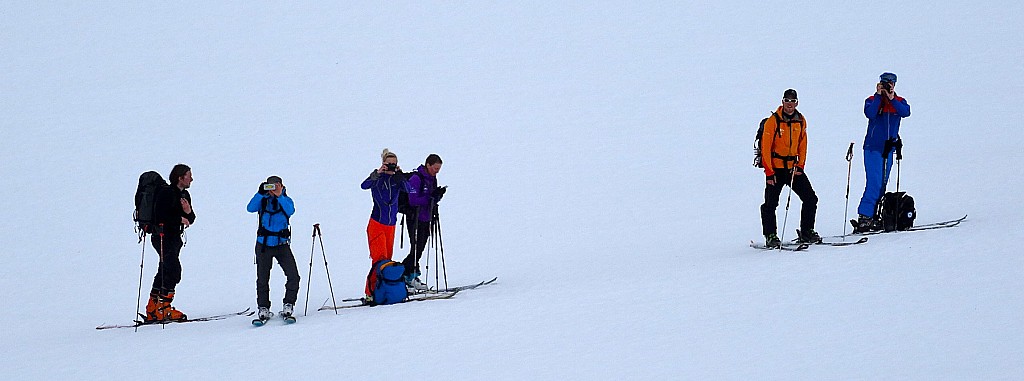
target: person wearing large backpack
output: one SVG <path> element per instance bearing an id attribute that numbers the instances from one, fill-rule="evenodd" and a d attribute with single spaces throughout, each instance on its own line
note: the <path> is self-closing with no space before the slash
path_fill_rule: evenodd
<path id="1" fill-rule="evenodd" d="M 409 176 L 409 183 L 414 192 L 409 192 L 408 199 L 411 208 L 406 215 L 408 223 L 407 227 L 410 240 L 410 252 L 402 262 L 405 267 L 405 277 L 407 285 L 415 289 L 425 290 L 426 286 L 418 279 L 421 274 L 419 264 L 420 259 L 430 236 L 432 225 L 436 218 L 438 203 L 446 191 L 446 187 L 437 187 L 437 175 L 441 169 L 443 162 L 438 154 L 429 154 L 424 164 L 419 166 L 413 174 Z"/>
<path id="2" fill-rule="evenodd" d="M 185 228 L 194 223 L 196 216 L 192 209 L 190 193 L 187 191 L 193 180 L 190 167 L 184 164 L 176 164 L 168 177 L 170 185 L 162 188 L 156 194 L 153 211 L 153 223 L 158 227 L 151 238 L 151 243 L 160 255 L 159 267 L 154 280 L 146 310 L 146 321 L 172 320 L 177 321 L 186 320 L 188 316 L 170 305 L 174 298 L 176 285 L 180 282 L 182 269 L 179 258 L 181 248 L 184 244 L 182 237 Z"/>
<path id="3" fill-rule="evenodd" d="M 370 174 L 361 184 L 362 189 L 371 191 L 373 206 L 366 230 L 368 239 L 369 255 L 371 259 L 371 269 L 367 277 L 365 289 L 366 300 L 372 302 L 375 288 L 378 282 L 378 264 L 382 261 L 390 261 L 393 257 L 395 234 L 395 227 L 397 220 L 399 195 L 403 192 L 412 192 L 407 177 L 401 173 L 401 169 L 398 165 L 398 156 L 386 148 L 381 153 L 382 165 L 374 170 Z"/>
<path id="4" fill-rule="evenodd" d="M 899 131 L 901 119 L 911 116 L 910 104 L 906 99 L 896 95 L 894 90 L 897 78 L 895 74 L 887 72 L 880 75 L 874 94 L 865 99 L 864 113 L 868 120 L 868 125 L 863 146 L 866 178 L 865 190 L 858 206 L 858 219 L 854 224 L 854 232 L 862 232 L 880 229 L 876 214 L 878 203 L 884 192 L 893 163 L 893 153 L 903 146 Z"/>
<path id="5" fill-rule="evenodd" d="M 784 93 L 783 102 L 764 124 L 761 139 L 761 161 L 766 178 L 764 201 L 760 208 L 763 233 L 768 247 L 777 247 L 782 244 L 777 232 L 776 210 L 784 186 L 789 185 L 792 191 L 798 195 L 802 205 L 798 241 L 806 243 L 816 243 L 821 241 L 821 237 L 814 229 L 817 203 L 818 199 L 804 170 L 806 162 L 807 138 L 807 123 L 805 118 L 797 109 L 798 101 L 797 92 L 793 89 L 787 89 Z"/>
<path id="6" fill-rule="evenodd" d="M 270 311 L 271 303 L 269 296 L 270 290 L 269 281 L 273 264 L 275 259 L 286 276 L 285 291 L 281 316 L 286 318 L 292 316 L 300 284 L 300 276 L 293 253 L 290 249 L 290 240 L 291 232 L 289 219 L 295 212 L 294 201 L 288 196 L 280 176 L 270 176 L 259 188 L 247 205 L 247 212 L 259 214 L 255 252 L 257 275 L 256 288 L 259 319 L 264 320 L 268 319 L 273 315 Z"/>

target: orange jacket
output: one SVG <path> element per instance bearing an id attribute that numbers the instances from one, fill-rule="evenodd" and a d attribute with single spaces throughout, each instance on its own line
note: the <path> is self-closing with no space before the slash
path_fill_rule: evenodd
<path id="1" fill-rule="evenodd" d="M 788 169 L 794 166 L 803 168 L 805 164 L 807 143 L 806 124 L 806 118 L 797 110 L 790 119 L 783 116 L 782 105 L 765 122 L 761 140 L 762 152 L 762 162 L 766 176 L 771 176 L 775 174 L 775 169 Z"/>

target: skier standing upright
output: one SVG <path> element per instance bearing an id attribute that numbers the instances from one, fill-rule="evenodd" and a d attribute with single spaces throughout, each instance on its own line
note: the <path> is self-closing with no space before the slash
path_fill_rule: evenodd
<path id="1" fill-rule="evenodd" d="M 182 270 L 179 255 L 184 243 L 182 236 L 185 228 L 194 223 L 196 216 L 192 209 L 190 193 L 187 191 L 193 180 L 190 167 L 184 164 L 176 164 L 169 175 L 169 186 L 162 188 L 155 197 L 153 216 L 154 223 L 163 228 L 151 237 L 151 242 L 160 256 L 159 267 L 154 279 L 146 309 L 146 321 L 180 321 L 188 319 L 186 315 L 170 305 L 174 298 L 176 285 L 180 282 Z"/>
<path id="2" fill-rule="evenodd" d="M 895 90 L 897 78 L 895 74 L 887 72 L 880 75 L 874 94 L 866 99 L 864 105 L 864 114 L 869 119 L 863 146 L 866 180 L 865 189 L 858 207 L 858 220 L 853 223 L 855 232 L 862 232 L 879 229 L 879 225 L 876 220 L 876 212 L 877 204 L 885 190 L 893 162 L 893 154 L 902 144 L 899 133 L 901 119 L 910 116 L 910 106 L 906 99 L 896 95 Z"/>
<path id="3" fill-rule="evenodd" d="M 438 203 L 444 195 L 446 187 L 437 187 L 437 175 L 441 169 L 443 162 L 439 155 L 431 153 L 409 178 L 409 184 L 414 191 L 409 194 L 409 204 L 415 208 L 412 214 L 407 215 L 409 222 L 407 227 L 411 242 L 410 252 L 402 262 L 405 267 L 405 277 L 407 285 L 412 288 L 421 290 L 427 287 L 418 279 L 421 274 L 419 264 L 420 259 L 430 236 L 433 224 L 437 215 Z"/>
<path id="4" fill-rule="evenodd" d="M 776 212 L 783 186 L 788 185 L 800 197 L 802 205 L 798 241 L 806 243 L 816 243 L 821 241 L 821 237 L 814 230 L 817 203 L 818 199 L 804 170 L 807 146 L 806 119 L 796 108 L 798 104 L 797 92 L 793 89 L 787 89 L 784 93 L 782 104 L 765 122 L 761 140 L 761 159 L 766 178 L 764 201 L 760 208 L 763 232 L 768 247 L 778 247 L 782 244 L 777 232 Z"/>
<path id="5" fill-rule="evenodd" d="M 382 165 L 371 172 L 369 176 L 361 184 L 362 189 L 371 191 L 373 206 L 366 230 L 368 239 L 369 255 L 371 259 L 371 269 L 368 275 L 364 291 L 367 301 L 373 301 L 373 288 L 377 281 L 377 275 L 375 269 L 378 262 L 392 259 L 394 246 L 395 228 L 399 206 L 398 202 L 400 192 L 411 192 L 407 178 L 401 174 L 401 169 L 398 165 L 398 156 L 386 148 L 381 153 Z"/>
<path id="6" fill-rule="evenodd" d="M 270 290 L 269 281 L 274 260 L 276 259 L 286 277 L 285 292 L 281 316 L 287 319 L 292 316 L 300 284 L 300 276 L 293 253 L 290 249 L 290 238 L 291 234 L 289 219 L 295 212 L 294 201 L 288 196 L 280 176 L 270 176 L 260 187 L 247 206 L 247 212 L 258 213 L 260 222 L 257 232 L 255 251 L 257 270 L 257 279 L 256 283 L 259 320 L 269 319 L 273 315 L 270 311 L 271 303 L 269 296 Z"/>

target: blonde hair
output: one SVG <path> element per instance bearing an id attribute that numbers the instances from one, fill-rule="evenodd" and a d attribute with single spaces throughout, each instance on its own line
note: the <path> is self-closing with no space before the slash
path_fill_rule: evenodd
<path id="1" fill-rule="evenodd" d="M 388 149 L 389 148 L 384 148 L 381 154 L 382 162 L 387 161 L 385 160 L 389 157 L 393 157 L 397 160 L 398 158 L 396 154 Z"/>

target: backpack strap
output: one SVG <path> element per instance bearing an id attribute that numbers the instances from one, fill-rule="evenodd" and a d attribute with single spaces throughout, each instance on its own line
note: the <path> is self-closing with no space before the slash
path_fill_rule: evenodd
<path id="1" fill-rule="evenodd" d="M 776 158 L 782 160 L 787 164 L 785 168 L 789 168 L 788 163 L 791 162 L 795 162 L 799 161 L 799 156 L 785 156 L 777 154 L 773 149 L 771 153 L 771 158 Z M 781 128 L 781 116 L 776 112 L 772 112 L 772 114 L 775 118 L 776 122 L 776 137 L 782 137 Z M 796 116 L 798 117 L 797 120 L 791 121 L 787 121 L 788 125 L 789 124 L 797 123 L 804 126 L 804 120 L 802 114 L 799 113 L 799 111 L 795 111 Z"/>
<path id="2" fill-rule="evenodd" d="M 268 204 L 268 198 L 264 197 L 261 201 L 261 206 L 258 215 L 258 222 L 257 237 L 268 237 L 273 236 L 281 238 L 288 238 L 291 236 L 290 223 L 290 217 L 279 206 L 277 211 L 267 211 L 266 208 Z M 263 225 L 262 217 L 266 212 L 272 215 L 277 214 L 285 214 L 286 222 L 287 227 L 283 230 L 275 232 L 268 229 Z"/>

